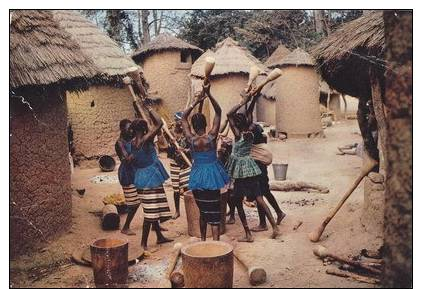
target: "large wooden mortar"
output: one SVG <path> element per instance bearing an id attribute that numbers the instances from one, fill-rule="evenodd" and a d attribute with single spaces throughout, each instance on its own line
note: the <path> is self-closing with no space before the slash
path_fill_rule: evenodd
<path id="1" fill-rule="evenodd" d="M 201 238 L 199 220 L 200 216 L 200 212 L 195 200 L 192 192 L 188 190 L 184 195 L 185 208 L 186 212 L 188 228 L 188 232 L 189 236 L 194 237 Z M 225 222 L 226 224 L 226 210 L 228 198 L 228 192 L 226 191 L 221 194 L 221 207 L 220 230 L 220 235 L 224 234 L 226 229 Z M 212 236 L 211 226 L 209 224 L 207 227 L 207 238 Z"/>
<path id="2" fill-rule="evenodd" d="M 95 284 L 97 288 L 117 288 L 128 287 L 128 242 L 120 239 L 98 239 L 92 243 L 90 247 L 92 264 Z"/>
<path id="3" fill-rule="evenodd" d="M 187 288 L 233 288 L 234 259 L 233 248 L 230 244 L 219 241 L 207 241 L 205 242 L 198 242 L 187 245 L 181 249 L 182 259 L 182 264 L 185 286 Z"/>

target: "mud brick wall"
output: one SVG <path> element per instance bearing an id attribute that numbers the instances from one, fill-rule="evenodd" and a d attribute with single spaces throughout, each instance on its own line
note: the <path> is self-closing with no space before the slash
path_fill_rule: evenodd
<path id="1" fill-rule="evenodd" d="M 276 105 L 276 101 L 271 99 L 268 99 L 262 96 L 258 99 L 256 106 L 256 110 L 257 120 L 271 125 L 275 125 L 276 121 L 275 119 L 276 117 L 276 111 L 275 113 Z"/>
<path id="2" fill-rule="evenodd" d="M 186 62 L 181 63 L 181 51 L 169 51 L 157 52 L 145 58 L 140 64 L 143 68 L 146 79 L 150 86 L 149 91 L 152 97 L 158 97 L 162 99 L 164 107 L 170 114 L 172 116 L 179 111 L 183 111 L 187 102 L 190 89 L 190 80 L 189 75 L 192 64 L 192 58 L 188 57 Z"/>
<path id="3" fill-rule="evenodd" d="M 93 86 L 89 90 L 79 93 L 67 93 L 67 103 L 70 122 L 72 126 L 75 150 L 74 156 L 76 160 L 96 159 L 103 155 L 111 155 L 115 156 L 115 150 L 114 145 L 120 133 L 119 126 L 120 120 L 127 118 L 132 120 L 135 116 L 132 103 L 132 96 L 127 88 L 117 88 L 106 86 Z"/>
<path id="4" fill-rule="evenodd" d="M 382 174 L 371 172 L 368 177 L 364 178 L 364 205 L 361 218 L 361 222 L 367 232 L 371 232 L 375 237 L 383 239 L 384 218 L 385 198 L 385 193 L 384 177 Z"/>
<path id="5" fill-rule="evenodd" d="M 38 122 L 31 111 L 18 100 L 11 99 L 10 140 L 10 219 L 11 231 L 10 240 L 12 257 L 25 253 L 38 244 L 59 235 L 71 227 L 71 176 L 68 154 L 67 133 L 66 129 L 67 119 L 65 96 L 60 96 L 57 91 L 49 91 L 44 94 L 44 100 L 40 97 L 25 97 L 31 104 L 34 109 Z"/>

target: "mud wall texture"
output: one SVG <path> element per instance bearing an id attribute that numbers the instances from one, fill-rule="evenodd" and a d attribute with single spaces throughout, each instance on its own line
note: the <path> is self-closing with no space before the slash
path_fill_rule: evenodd
<path id="1" fill-rule="evenodd" d="M 412 288 L 412 212 L 413 208 L 412 199 L 413 190 L 412 183 L 413 174 L 412 153 L 412 116 L 413 100 L 412 89 L 413 85 L 412 78 L 413 49 L 412 44 L 412 12 L 396 11 L 384 11 L 385 33 L 385 57 L 391 71 L 387 71 L 385 93 L 385 103 L 389 110 L 387 117 L 386 175 L 385 212 L 385 226 L 384 230 L 385 240 L 385 266 L 383 282 L 383 286 L 389 288 Z"/>
<path id="2" fill-rule="evenodd" d="M 288 136 L 301 135 L 305 135 L 318 132 L 322 129 L 320 116 L 319 99 L 320 95 L 319 88 L 319 79 L 317 74 L 313 67 L 295 67 L 289 66 L 282 69 L 283 75 L 275 81 L 275 89 L 279 91 L 277 95 L 276 106 L 276 127 L 279 132 L 287 133 Z"/>
<path id="3" fill-rule="evenodd" d="M 61 95 L 56 91 L 45 92 L 45 99 L 25 97 L 31 104 L 38 121 L 34 117 L 33 113 L 27 107 L 18 100 L 11 100 L 10 143 L 10 224 L 11 231 L 10 240 L 12 257 L 26 253 L 38 244 L 59 235 L 71 227 L 71 175 L 68 154 L 67 133 L 66 129 L 67 123 L 67 117 L 65 95 Z"/>
<path id="4" fill-rule="evenodd" d="M 268 99 L 262 96 L 258 99 L 256 106 L 256 110 L 257 120 L 261 122 L 264 122 L 270 125 L 275 125 L 276 121 L 276 100 L 274 100 Z"/>
<path id="5" fill-rule="evenodd" d="M 67 103 L 69 116 L 69 120 L 72 126 L 75 150 L 74 158 L 78 160 L 95 159 L 103 155 L 111 155 L 115 156 L 114 144 L 120 133 L 119 128 L 119 121 L 125 118 L 134 119 L 135 115 L 132 103 L 132 97 L 127 88 L 118 88 L 106 86 L 95 86 L 84 92 L 76 93 L 67 93 Z"/>
<path id="6" fill-rule="evenodd" d="M 367 232 L 370 232 L 373 236 L 382 240 L 383 238 L 385 196 L 384 175 L 372 172 L 371 172 L 368 177 L 364 179 L 364 206 L 362 211 L 361 222 Z"/>
<path id="7" fill-rule="evenodd" d="M 181 51 L 165 51 L 155 53 L 144 59 L 142 63 L 139 63 L 143 68 L 146 79 L 150 86 L 149 92 L 152 97 L 160 97 L 163 101 L 164 108 L 173 116 L 176 112 L 184 110 L 190 91 L 190 80 L 189 75 L 192 64 L 192 58 L 188 57 L 186 62 L 181 62 Z"/>

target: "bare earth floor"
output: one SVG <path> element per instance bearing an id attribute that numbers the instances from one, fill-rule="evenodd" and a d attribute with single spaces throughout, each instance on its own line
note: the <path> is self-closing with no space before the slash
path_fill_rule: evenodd
<path id="1" fill-rule="evenodd" d="M 268 282 L 261 287 L 372 287 L 374 286 L 325 274 L 327 267 L 313 255 L 312 250 L 315 245 L 308 240 L 307 234 L 317 226 L 337 203 L 359 172 L 361 158 L 354 156 L 336 156 L 336 147 L 360 141 L 359 131 L 356 120 L 339 121 L 325 130 L 326 138 L 306 139 L 290 139 L 285 142 L 278 141 L 269 143 L 276 159 L 288 162 L 288 179 L 313 182 L 326 186 L 331 190 L 329 194 L 322 194 L 302 192 L 273 192 L 287 216 L 280 226 L 281 236 L 276 240 L 269 239 L 270 232 L 254 233 L 255 242 L 251 244 L 236 243 L 237 248 L 267 270 Z M 91 212 L 102 210 L 102 199 L 105 195 L 122 191 L 118 184 L 95 184 L 90 181 L 92 177 L 103 174 L 98 169 L 80 170 L 76 169 L 73 178 L 73 189 L 84 187 L 87 191 L 82 199 L 77 192 L 73 191 L 73 226 L 69 233 L 54 241 L 30 256 L 24 256 L 11 262 L 11 287 L 94 287 L 92 268 L 80 266 L 68 261 L 73 251 L 77 248 L 88 244 L 97 238 L 114 236 L 128 239 L 131 245 L 139 243 L 142 224 L 142 213 L 139 209 L 131 227 L 138 235 L 130 237 L 123 235 L 118 231 L 106 232 L 101 229 L 99 217 Z M 362 248 L 375 249 L 381 245 L 381 238 L 377 238 L 364 230 L 360 222 L 363 204 L 363 185 L 361 184 L 327 228 L 320 243 L 335 253 L 345 255 L 357 255 Z M 159 247 L 155 245 L 155 234 L 151 234 L 149 242 L 151 250 L 155 252 L 129 268 L 130 280 L 129 287 L 152 287 L 157 285 L 165 270 L 173 244 L 167 244 Z M 183 243 L 189 240 L 183 202 L 181 201 L 182 216 L 178 220 L 165 222 L 164 226 L 170 230 L 164 234 Z M 235 262 L 234 287 L 250 287 L 245 269 Z M 227 226 L 226 238 L 238 238 L 244 232 L 237 218 L 236 224 Z M 257 215 L 254 209 L 247 208 L 250 226 L 257 224 Z M 170 186 L 166 186 L 166 194 L 173 210 L 173 194 Z M 295 232 L 292 228 L 298 220 L 303 220 L 303 225 Z M 168 166 L 168 161 L 163 157 L 163 162 Z M 126 220 L 123 214 L 121 224 Z M 273 174 L 270 166 L 270 179 Z"/>

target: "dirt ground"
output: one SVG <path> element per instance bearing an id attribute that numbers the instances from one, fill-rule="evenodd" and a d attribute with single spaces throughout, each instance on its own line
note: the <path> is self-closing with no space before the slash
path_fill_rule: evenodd
<path id="1" fill-rule="evenodd" d="M 313 255 L 312 250 L 315 245 L 308 240 L 307 234 L 322 222 L 328 211 L 334 207 L 358 174 L 362 159 L 355 156 L 340 156 L 335 154 L 338 146 L 359 142 L 361 138 L 357 133 L 359 129 L 356 120 L 339 121 L 325 130 L 326 138 L 303 139 L 290 139 L 284 142 L 280 141 L 269 142 L 276 161 L 287 161 L 289 165 L 287 179 L 313 182 L 330 188 L 330 194 L 322 194 L 303 192 L 273 192 L 287 216 L 280 226 L 281 236 L 275 240 L 269 239 L 270 232 L 254 233 L 255 242 L 251 244 L 235 243 L 236 248 L 255 260 L 255 265 L 264 267 L 267 271 L 268 281 L 260 287 L 372 287 L 375 286 L 325 274 L 327 267 Z M 105 174 L 96 169 L 76 170 L 73 179 L 73 189 L 85 187 L 86 193 L 82 199 L 75 190 L 73 194 L 73 225 L 71 231 L 33 254 L 11 261 L 11 287 L 94 287 L 92 269 L 74 264 L 69 260 L 73 251 L 101 237 L 112 237 L 127 238 L 131 244 L 139 244 L 142 220 L 142 213 L 140 209 L 131 225 L 138 235 L 129 237 L 122 234 L 118 231 L 106 232 L 101 229 L 99 217 L 92 213 L 101 210 L 103 196 L 121 191 L 119 184 L 95 184 L 90 181 L 92 177 Z M 320 243 L 339 255 L 357 255 L 363 248 L 376 249 L 381 245 L 382 239 L 365 231 L 360 222 L 363 204 L 363 184 L 361 184 L 337 215 L 327 227 Z M 159 247 L 155 245 L 155 234 L 151 234 L 149 242 L 151 250 L 155 252 L 129 268 L 129 287 L 152 287 L 157 285 L 164 272 L 173 244 L 167 244 Z M 186 218 L 182 200 L 181 203 L 182 217 L 175 221 L 171 220 L 163 225 L 170 230 L 164 233 L 182 243 L 188 242 Z M 235 266 L 234 287 L 250 287 L 245 269 L 236 261 Z M 238 217 L 235 225 L 228 225 L 225 238 L 239 238 L 243 231 Z M 250 226 L 257 224 L 257 214 L 254 209 L 247 208 Z M 171 187 L 166 185 L 166 192 L 172 209 L 173 207 L 173 196 Z M 303 220 L 303 224 L 296 232 L 292 229 L 298 220 Z M 274 175 L 269 167 L 270 179 Z M 163 163 L 169 165 L 163 155 Z M 126 220 L 123 214 L 121 224 Z"/>

